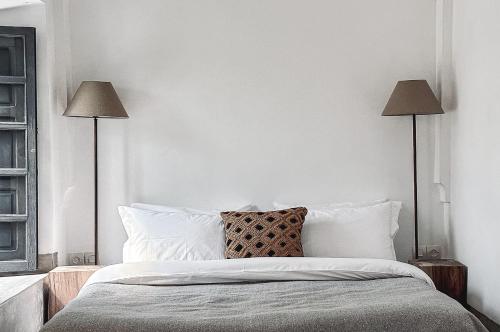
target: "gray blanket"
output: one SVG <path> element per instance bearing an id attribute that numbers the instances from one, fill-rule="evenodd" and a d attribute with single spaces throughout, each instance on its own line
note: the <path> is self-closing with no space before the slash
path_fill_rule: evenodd
<path id="1" fill-rule="evenodd" d="M 94 284 L 84 289 L 80 295 L 46 324 L 41 331 L 48 332 L 87 331 L 189 331 L 193 332 L 230 331 L 425 331 L 486 331 L 479 321 L 456 301 L 433 289 L 423 281 L 412 278 L 395 278 L 364 281 L 293 281 L 179 286 L 150 286 L 111 284 Z"/>

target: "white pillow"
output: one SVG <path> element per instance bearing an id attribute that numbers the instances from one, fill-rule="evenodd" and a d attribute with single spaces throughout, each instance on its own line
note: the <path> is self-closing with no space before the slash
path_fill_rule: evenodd
<path id="1" fill-rule="evenodd" d="M 376 205 L 390 201 L 387 199 L 380 199 L 378 200 L 367 201 L 357 202 L 347 202 L 335 203 L 306 204 L 302 204 L 304 203 L 296 204 L 273 202 L 274 207 L 278 209 L 286 209 L 297 206 L 306 206 L 308 209 L 317 210 L 346 207 L 359 207 Z"/>
<path id="2" fill-rule="evenodd" d="M 221 217 L 217 214 L 190 213 L 186 211 L 174 210 L 165 212 L 140 209 L 124 206 L 120 206 L 118 209 L 128 236 L 123 248 L 123 263 L 150 261 L 185 260 L 205 260 L 224 259 L 225 241 L 225 234 Z"/>
<path id="3" fill-rule="evenodd" d="M 401 202 L 388 201 L 369 205 L 362 203 L 360 207 L 355 204 L 349 204 L 352 206 L 330 207 L 334 205 L 319 207 L 303 205 L 309 209 L 302 229 L 302 241 L 304 256 L 317 257 L 369 258 L 375 258 L 396 260 L 396 255 L 394 250 L 393 239 L 399 227 L 398 220 Z M 277 203 L 275 207 L 282 208 L 286 205 Z"/>
<path id="4" fill-rule="evenodd" d="M 273 204 L 276 209 L 286 209 L 297 206 L 306 206 L 310 214 L 317 210 L 322 211 L 329 211 L 340 208 L 344 208 L 351 207 L 351 208 L 372 206 L 381 204 L 389 201 L 387 198 L 378 200 L 359 202 L 328 203 L 324 204 L 289 204 L 274 202 Z M 390 201 L 392 205 L 391 237 L 393 238 L 399 229 L 399 225 L 398 221 L 399 217 L 399 213 L 401 208 L 401 202 L 397 201 Z"/>
<path id="5" fill-rule="evenodd" d="M 255 211 L 256 207 L 252 204 L 248 204 L 240 207 L 236 209 L 232 209 L 222 210 L 218 209 L 208 210 L 209 211 L 195 209 L 187 207 L 172 207 L 161 205 L 157 205 L 142 203 L 132 203 L 130 207 L 146 210 L 161 212 L 183 212 L 191 214 L 198 214 L 217 215 L 219 216 L 221 212 L 226 211 Z"/>

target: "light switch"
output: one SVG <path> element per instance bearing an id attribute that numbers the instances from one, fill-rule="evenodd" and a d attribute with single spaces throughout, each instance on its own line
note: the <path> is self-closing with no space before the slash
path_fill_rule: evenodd
<path id="1" fill-rule="evenodd" d="M 95 254 L 92 252 L 87 252 L 85 253 L 84 254 L 84 259 L 85 265 L 95 265 Z"/>
<path id="2" fill-rule="evenodd" d="M 418 254 L 417 258 L 421 258 L 425 256 L 426 254 L 426 247 L 424 246 L 419 246 L 418 249 Z"/>

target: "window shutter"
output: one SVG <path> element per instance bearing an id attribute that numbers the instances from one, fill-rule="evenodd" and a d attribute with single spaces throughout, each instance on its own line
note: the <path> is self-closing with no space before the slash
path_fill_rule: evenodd
<path id="1" fill-rule="evenodd" d="M 37 186 L 36 115 L 36 96 L 35 29 L 20 27 L 0 27 L 0 272 L 32 271 L 36 269 L 37 241 Z"/>

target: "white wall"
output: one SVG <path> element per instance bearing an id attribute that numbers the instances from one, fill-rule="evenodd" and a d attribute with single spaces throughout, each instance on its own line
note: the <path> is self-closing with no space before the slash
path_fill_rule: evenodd
<path id="1" fill-rule="evenodd" d="M 139 201 L 199 207 L 229 207 L 251 201 L 266 209 L 273 200 L 321 202 L 371 199 L 387 197 L 404 201 L 400 232 L 396 240 L 399 259 L 409 258 L 412 244 L 412 213 L 411 118 L 382 118 L 380 114 L 397 80 L 423 77 L 433 84 L 435 75 L 435 0 L 323 1 L 215 1 L 113 0 L 94 2 L 75 0 L 70 2 L 72 90 L 83 80 L 111 80 L 131 117 L 127 120 L 100 120 L 100 239 L 101 261 L 107 263 L 121 261 L 121 244 L 125 238 L 116 209 L 116 205 Z M 74 119 L 83 124 L 77 134 L 81 161 L 68 166 L 89 182 L 78 188 L 85 198 L 70 209 L 75 214 L 92 210 L 92 129 L 90 120 Z M 420 120 L 422 201 L 429 206 L 431 197 L 430 122 L 428 118 Z M 423 224 L 433 225 L 433 211 L 422 206 Z M 80 234 L 75 233 L 68 236 L 68 247 L 79 241 Z M 67 228 L 76 224 L 69 218 Z"/>
<path id="2" fill-rule="evenodd" d="M 455 256 L 469 267 L 469 279 L 468 300 L 470 304 L 500 324 L 500 294 L 498 282 L 500 277 L 500 211 L 498 207 L 500 199 L 500 102 L 499 97 L 500 93 L 500 2 L 493 0 L 481 0 L 475 1 L 455 0 L 453 22 L 453 60 L 450 74 L 446 84 L 453 92 L 448 101 L 452 123 L 452 206 L 451 239 L 452 250 Z"/>
<path id="3" fill-rule="evenodd" d="M 48 115 L 51 119 L 45 127 L 47 139 L 50 143 L 48 150 L 50 167 L 45 175 L 49 180 L 46 186 L 39 187 L 39 197 L 51 196 L 52 250 L 59 252 L 59 264 L 66 264 L 67 253 L 84 252 L 93 251 L 94 246 L 92 196 L 89 192 L 93 182 L 87 172 L 92 169 L 93 161 L 88 142 L 88 122 L 61 116 L 67 105 L 67 101 L 74 91 L 67 85 L 71 80 L 71 57 L 68 9 L 68 2 L 59 0 L 45 0 L 48 33 L 47 50 L 49 81 L 50 86 L 49 93 L 50 111 Z M 48 222 L 41 217 L 39 223 Z"/>

